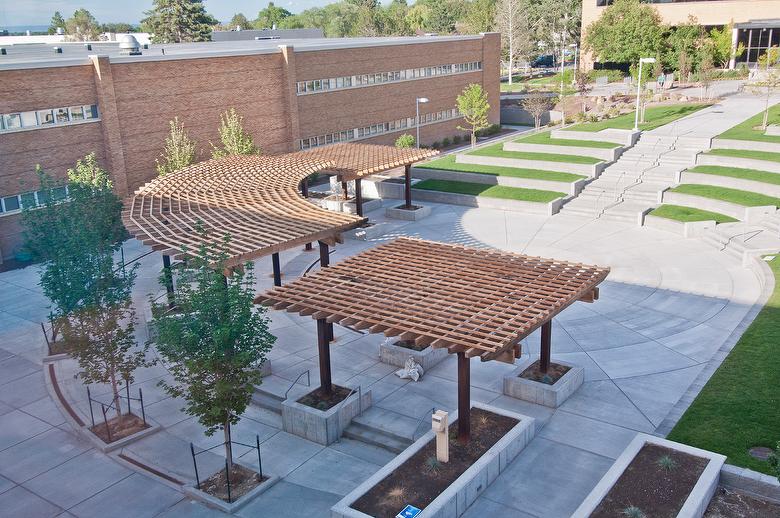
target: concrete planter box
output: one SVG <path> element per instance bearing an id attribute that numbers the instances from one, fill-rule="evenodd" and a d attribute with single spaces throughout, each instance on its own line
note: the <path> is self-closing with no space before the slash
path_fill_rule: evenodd
<path id="1" fill-rule="evenodd" d="M 758 151 L 776 152 L 780 153 L 780 143 L 761 142 L 757 141 L 743 140 L 721 139 L 712 139 L 711 149 L 738 149 Z M 769 133 L 764 134 L 769 135 Z"/>
<path id="2" fill-rule="evenodd" d="M 344 232 L 344 236 L 351 239 L 366 241 L 378 238 L 388 232 L 391 226 L 387 223 L 375 223 L 365 227 L 360 227 Z"/>
<path id="3" fill-rule="evenodd" d="M 230 514 L 237 512 L 257 497 L 269 489 L 281 479 L 277 476 L 269 476 L 269 478 L 253 489 L 238 499 L 230 503 L 202 491 L 193 486 L 182 486 L 183 493 L 192 499 L 202 502 L 207 506 Z"/>
<path id="4" fill-rule="evenodd" d="M 765 131 L 765 135 L 770 136 L 780 136 L 780 125 L 776 125 L 772 124 L 773 125 L 768 125 Z"/>
<path id="5" fill-rule="evenodd" d="M 658 229 L 677 234 L 687 238 L 701 236 L 708 230 L 715 228 L 716 222 L 713 220 L 690 222 L 683 222 L 661 217 L 655 216 L 649 214 L 644 217 L 644 226 Z"/>
<path id="6" fill-rule="evenodd" d="M 414 202 L 415 195 L 413 193 L 413 203 L 417 208 L 410 210 L 405 209 L 398 206 L 389 207 L 385 209 L 385 216 L 392 219 L 396 219 L 408 221 L 416 221 L 426 218 L 431 212 L 431 206 L 422 206 Z M 419 193 L 420 191 L 414 191 Z"/>
<path id="7" fill-rule="evenodd" d="M 639 138 L 641 132 L 632 130 L 606 129 L 598 132 L 594 132 L 560 129 L 555 129 L 550 132 L 553 139 L 558 138 L 566 139 L 585 140 L 615 143 L 627 147 L 633 146 Z"/>
<path id="8" fill-rule="evenodd" d="M 319 410 L 299 403 L 295 400 L 286 400 L 282 402 L 282 422 L 284 431 L 326 446 L 335 442 L 340 438 L 341 434 L 355 416 L 361 413 L 360 393 L 356 392 L 344 401 L 325 411 Z M 370 407 L 372 402 L 371 389 L 362 392 L 362 412 Z"/>
<path id="9" fill-rule="evenodd" d="M 645 434 L 639 433 L 618 458 L 596 486 L 572 515 L 572 518 L 588 518 L 615 484 L 637 454 L 645 444 L 653 444 L 710 460 L 676 517 L 681 518 L 698 518 L 703 515 L 717 487 L 721 470 L 725 461 L 725 456 Z"/>
<path id="10" fill-rule="evenodd" d="M 757 222 L 769 215 L 774 214 L 778 209 L 773 206 L 764 206 L 748 207 L 728 202 L 692 195 L 668 191 L 663 192 L 663 203 L 681 205 L 724 214 L 748 223 Z"/>
<path id="11" fill-rule="evenodd" d="M 422 518 L 451 518 L 461 516 L 467 509 L 484 491 L 525 447 L 533 438 L 535 431 L 534 419 L 530 417 L 474 402 L 471 408 L 480 408 L 494 413 L 511 417 L 521 421 L 513 428 L 424 509 L 418 516 Z M 346 496 L 331 508 L 331 518 L 370 518 L 368 515 L 349 507 L 353 503 L 426 445 L 430 441 L 434 439 L 434 432 L 430 430 L 400 454 Z M 450 414 L 451 423 L 457 419 L 457 412 Z"/>
<path id="12" fill-rule="evenodd" d="M 389 343 L 382 343 L 380 346 L 380 361 L 392 365 L 400 367 L 404 367 L 405 363 L 409 357 L 414 358 L 415 362 L 423 367 L 426 372 L 447 357 L 448 353 L 446 348 L 436 348 L 429 346 L 421 351 L 417 351 Z"/>
<path id="13" fill-rule="evenodd" d="M 451 180 L 485 184 L 488 185 L 501 185 L 510 187 L 545 190 L 568 193 L 570 195 L 576 195 L 580 193 L 585 186 L 586 180 L 582 179 L 574 182 L 565 182 L 550 180 L 530 179 L 487 174 L 464 172 L 458 172 L 434 169 L 420 168 L 414 168 L 413 173 L 416 178 L 425 179 Z"/>
<path id="14" fill-rule="evenodd" d="M 568 198 L 560 198 L 547 203 L 522 201 L 487 197 L 437 191 L 421 190 L 413 189 L 413 199 L 438 203 L 474 207 L 479 207 L 541 215 L 552 215 L 558 213 L 563 204 Z"/>
<path id="15" fill-rule="evenodd" d="M 702 153 L 697 156 L 696 165 L 710 165 L 739 168 L 747 168 L 776 173 L 780 173 L 780 162 L 776 162 L 764 160 L 725 156 L 706 154 Z"/>
<path id="16" fill-rule="evenodd" d="M 605 148 L 582 147 L 557 145 L 551 144 L 532 144 L 520 142 L 506 142 L 503 147 L 505 151 L 533 152 L 580 156 L 586 156 L 595 158 L 610 162 L 616 161 L 622 153 L 622 147 L 618 146 L 610 149 Z"/>
<path id="17" fill-rule="evenodd" d="M 697 173 L 688 171 L 684 171 L 679 174 L 679 183 L 710 185 L 735 189 L 756 192 L 776 197 L 780 197 L 780 185 L 766 183 L 725 176 Z"/>
<path id="18" fill-rule="evenodd" d="M 780 481 L 775 477 L 747 469 L 727 464 L 724 464 L 720 474 L 720 484 L 736 490 L 745 491 L 771 500 L 780 501 Z"/>
<path id="19" fill-rule="evenodd" d="M 518 375 L 537 360 L 530 358 L 522 362 L 519 367 L 503 378 L 503 393 L 508 396 L 552 408 L 556 408 L 563 404 L 584 383 L 584 368 L 562 361 L 554 361 L 554 363 L 571 368 L 563 376 L 552 385 L 522 378 Z"/>
<path id="20" fill-rule="evenodd" d="M 590 177 L 598 177 L 607 165 L 604 161 L 594 164 L 583 164 L 537 160 L 532 160 L 463 154 L 459 154 L 455 156 L 458 163 L 520 168 L 537 169 L 551 171 L 565 172 L 583 175 Z"/>
<path id="21" fill-rule="evenodd" d="M 404 199 L 404 194 L 405 184 L 402 179 L 385 177 L 377 175 L 366 178 L 362 181 L 362 190 L 365 197 L 372 198 L 379 198 Z M 413 178 L 412 182 L 414 185 L 415 181 Z"/>
<path id="22" fill-rule="evenodd" d="M 377 199 L 363 199 L 363 212 L 364 214 L 381 208 L 382 204 L 381 200 Z M 342 202 L 341 211 L 351 214 L 357 214 L 356 204 L 357 203 L 353 200 Z"/>
<path id="23" fill-rule="evenodd" d="M 326 209 L 338 212 L 342 212 L 345 201 L 340 199 L 336 199 L 335 196 L 332 198 L 322 198 L 322 204 Z"/>

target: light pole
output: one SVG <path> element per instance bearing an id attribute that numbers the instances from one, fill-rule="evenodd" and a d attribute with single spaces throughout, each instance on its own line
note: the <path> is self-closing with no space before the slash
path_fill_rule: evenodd
<path id="1" fill-rule="evenodd" d="M 576 83 L 577 70 L 578 71 L 577 63 L 578 43 L 574 43 L 569 46 L 574 49 L 574 61 L 573 78 Z"/>
<path id="2" fill-rule="evenodd" d="M 420 146 L 420 124 L 419 105 L 422 103 L 428 103 L 429 99 L 425 97 L 417 97 L 416 100 L 416 147 L 419 148 Z"/>
<path id="3" fill-rule="evenodd" d="M 561 67 L 560 94 L 560 98 L 563 99 L 564 91 L 564 82 L 565 60 L 565 32 L 561 32 Z"/>
<path id="4" fill-rule="evenodd" d="M 643 63 L 651 64 L 656 62 L 655 58 L 650 58 L 640 58 L 639 63 L 639 67 L 637 84 L 637 88 L 636 109 L 635 118 L 634 131 L 638 131 L 639 116 L 640 102 L 641 89 L 642 67 Z"/>

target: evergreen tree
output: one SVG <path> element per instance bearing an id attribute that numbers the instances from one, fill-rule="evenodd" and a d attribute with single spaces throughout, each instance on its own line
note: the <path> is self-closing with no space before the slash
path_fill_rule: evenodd
<path id="1" fill-rule="evenodd" d="M 65 21 L 62 15 L 59 11 L 55 11 L 55 12 L 51 20 L 50 25 L 48 29 L 48 34 L 56 34 L 58 28 L 65 30 Z"/>
<path id="2" fill-rule="evenodd" d="M 252 136 L 245 131 L 243 127 L 243 117 L 238 114 L 235 108 L 231 108 L 220 116 L 220 123 L 219 134 L 222 147 L 216 147 L 212 142 L 212 158 L 218 158 L 233 155 L 240 155 L 259 154 L 260 150 L 254 143 Z"/>
<path id="3" fill-rule="evenodd" d="M 176 116 L 173 120 L 169 121 L 170 131 L 165 141 L 166 145 L 160 157 L 162 161 L 156 159 L 156 167 L 157 171 L 160 176 L 176 171 L 193 163 L 195 158 L 195 142 L 190 139 L 184 128 L 183 123 L 180 122 Z"/>
<path id="4" fill-rule="evenodd" d="M 74 12 L 73 16 L 65 21 L 65 31 L 67 39 L 73 41 L 94 41 L 98 40 L 101 32 L 99 24 L 93 15 L 86 9 L 78 9 Z"/>
<path id="5" fill-rule="evenodd" d="M 479 83 L 474 83 L 467 86 L 457 98 L 457 106 L 467 125 L 466 127 L 457 126 L 461 130 L 471 132 L 471 144 L 473 148 L 476 143 L 476 132 L 489 126 L 488 116 L 490 108 L 487 97 L 487 94 Z"/>
<path id="6" fill-rule="evenodd" d="M 143 30 L 152 33 L 152 42 L 157 43 L 173 43 L 207 41 L 211 40 L 212 27 L 218 23 L 216 19 L 207 13 L 202 0 L 154 0 L 152 9 L 145 12 L 146 18 L 141 22 Z"/>

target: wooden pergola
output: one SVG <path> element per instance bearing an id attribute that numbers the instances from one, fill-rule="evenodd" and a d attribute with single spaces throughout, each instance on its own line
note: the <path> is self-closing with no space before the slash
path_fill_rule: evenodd
<path id="1" fill-rule="evenodd" d="M 334 265 L 258 296 L 254 301 L 274 308 L 311 316 L 317 320 L 321 387 L 326 394 L 332 387 L 327 323 L 338 323 L 344 326 L 414 341 L 418 345 L 429 345 L 456 353 L 458 358 L 458 436 L 465 441 L 470 436 L 470 358 L 479 357 L 482 361 L 497 360 L 512 363 L 520 356 L 520 341 L 538 328 L 542 327 L 541 368 L 545 371 L 550 365 L 551 323 L 554 316 L 576 301 L 591 302 L 598 298 L 598 285 L 610 272 L 606 268 L 483 249 L 405 238 L 399 238 L 389 243 L 374 247 Z"/>
<path id="2" fill-rule="evenodd" d="M 405 170 L 405 208 L 411 209 L 411 166 L 416 162 L 438 155 L 439 151 L 431 149 L 417 148 L 399 148 L 392 146 L 352 143 L 339 143 L 300 152 L 301 155 L 318 160 L 330 162 L 332 166 L 327 169 L 336 173 L 341 181 L 345 199 L 347 195 L 347 182 L 355 180 L 355 191 L 356 211 L 359 216 L 363 215 L 362 179 L 369 176 L 391 170 L 403 166 Z"/>
<path id="3" fill-rule="evenodd" d="M 329 246 L 341 241 L 341 233 L 364 224 L 367 220 L 359 216 L 331 211 L 313 205 L 301 196 L 299 190 L 301 183 L 312 174 L 333 168 L 334 164 L 326 160 L 298 153 L 272 156 L 248 155 L 232 156 L 200 162 L 151 181 L 140 188 L 124 203 L 123 221 L 128 231 L 141 241 L 162 253 L 166 273 L 170 273 L 170 257 L 180 258 L 197 251 L 203 240 L 201 229 L 205 231 L 210 241 L 229 233 L 227 266 L 231 267 L 272 254 L 275 285 L 282 285 L 278 252 L 318 240 L 320 244 L 320 255 L 327 258 Z M 167 288 L 172 299 L 173 285 L 169 282 Z"/>

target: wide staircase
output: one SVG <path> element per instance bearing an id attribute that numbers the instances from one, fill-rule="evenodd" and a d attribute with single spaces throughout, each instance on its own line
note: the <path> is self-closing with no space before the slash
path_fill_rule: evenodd
<path id="1" fill-rule="evenodd" d="M 636 223 L 639 219 L 639 214 L 658 205 L 659 192 L 675 184 L 676 175 L 686 168 L 695 164 L 696 153 L 709 148 L 709 139 L 693 137 L 680 137 L 643 133 L 635 146 L 624 152 L 616 162 L 605 169 L 599 178 L 589 183 L 577 197 L 565 205 L 561 212 L 565 214 L 574 214 L 594 218 Z"/>

